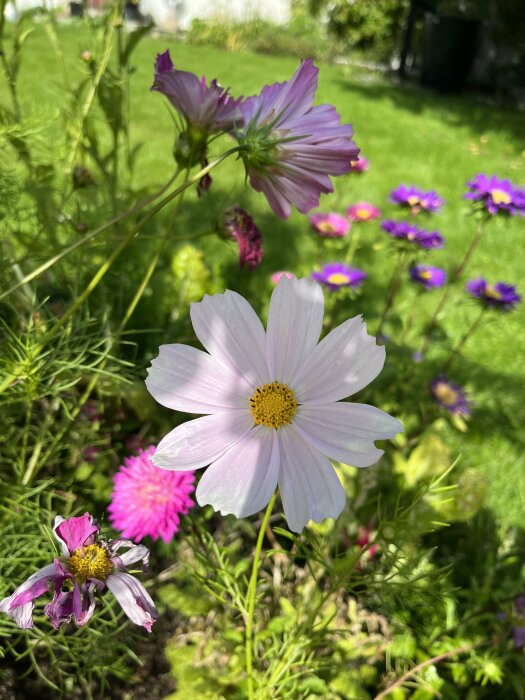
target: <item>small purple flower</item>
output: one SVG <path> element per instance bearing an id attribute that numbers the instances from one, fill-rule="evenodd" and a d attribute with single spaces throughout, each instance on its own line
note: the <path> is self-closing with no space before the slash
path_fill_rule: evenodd
<path id="1" fill-rule="evenodd" d="M 360 155 L 356 160 L 352 160 L 350 164 L 351 166 L 350 172 L 357 173 L 361 174 L 369 169 L 369 160 L 365 158 Z"/>
<path id="2" fill-rule="evenodd" d="M 311 276 L 315 280 L 324 285 L 328 289 L 332 291 L 336 291 L 343 287 L 350 287 L 354 290 L 358 288 L 367 277 L 367 274 L 363 271 L 355 268 L 351 268 L 342 263 L 332 263 L 324 266 L 320 272 L 313 272 Z"/>
<path id="3" fill-rule="evenodd" d="M 409 243 L 414 244 L 424 249 L 442 248 L 444 244 L 444 239 L 438 231 L 434 231 L 430 232 L 420 228 L 408 222 L 404 221 L 385 220 L 380 223 L 383 230 L 393 237 L 399 240 L 405 241 Z"/>
<path id="4" fill-rule="evenodd" d="M 506 311 L 513 309 L 521 300 L 521 295 L 517 293 L 517 290 L 515 286 L 501 282 L 492 285 L 482 278 L 468 281 L 466 288 L 467 292 L 487 307 L 497 308 Z"/>
<path id="5" fill-rule="evenodd" d="M 52 601 L 46 605 L 44 611 L 56 629 L 73 618 L 78 626 L 84 626 L 92 616 L 95 605 L 94 591 L 102 591 L 105 586 L 113 593 L 131 621 L 149 631 L 158 616 L 154 603 L 144 587 L 137 579 L 126 572 L 126 567 L 141 561 L 146 566 L 150 552 L 145 546 L 135 545 L 129 540 L 112 540 L 108 542 L 97 542 L 99 529 L 91 515 L 86 512 L 83 516 L 66 519 L 59 516 L 55 518 L 53 531 L 61 547 L 62 556 L 33 574 L 9 596 L 0 601 L 0 611 L 9 615 L 20 628 L 31 628 L 33 624 L 32 616 L 35 599 L 47 592 L 50 585 L 55 589 Z M 118 554 L 120 547 L 128 547 L 127 551 Z"/>
<path id="6" fill-rule="evenodd" d="M 321 193 L 333 192 L 333 187 L 329 176 L 343 175 L 351 170 L 351 161 L 357 159 L 359 150 L 351 140 L 353 133 L 351 125 L 342 125 L 338 114 L 332 105 L 313 106 L 318 79 L 318 69 L 311 60 L 305 59 L 289 81 L 265 86 L 260 95 L 249 97 L 240 105 L 244 123 L 237 133 L 238 140 L 243 149 L 241 153 L 251 185 L 256 191 L 264 193 L 275 214 L 284 219 L 289 217 L 293 204 L 303 214 L 318 206 Z"/>
<path id="7" fill-rule="evenodd" d="M 465 198 L 479 202 L 491 216 L 499 213 L 512 216 L 518 214 L 523 215 L 525 212 L 525 189 L 516 187 L 507 179 L 499 179 L 496 175 L 488 176 L 482 173 L 478 173 L 467 185 L 470 191 L 465 194 Z"/>
<path id="8" fill-rule="evenodd" d="M 224 216 L 224 225 L 229 236 L 237 241 L 239 249 L 239 264 L 241 268 L 245 266 L 252 271 L 262 260 L 263 255 L 262 244 L 262 236 L 260 231 L 255 224 L 252 217 L 239 206 L 234 206 L 225 211 Z"/>
<path id="9" fill-rule="evenodd" d="M 446 272 L 439 268 L 426 265 L 414 265 L 410 271 L 410 278 L 414 281 L 424 285 L 426 289 L 430 290 L 431 289 L 441 287 L 446 283 Z"/>
<path id="10" fill-rule="evenodd" d="M 312 227 L 321 237 L 330 237 L 334 238 L 339 237 L 343 237 L 347 235 L 350 229 L 350 223 L 347 218 L 335 213 L 317 213 L 310 216 L 309 219 Z"/>
<path id="11" fill-rule="evenodd" d="M 464 389 L 448 380 L 444 375 L 436 377 L 431 383 L 430 389 L 434 399 L 440 406 L 454 415 L 470 415 L 470 406 Z"/>
<path id="12" fill-rule="evenodd" d="M 351 221 L 356 222 L 360 222 L 369 221 L 381 217 L 381 211 L 369 202 L 360 202 L 347 208 L 347 213 Z"/>
<path id="13" fill-rule="evenodd" d="M 412 213 L 416 214 L 422 211 L 430 213 L 438 211 L 444 204 L 444 200 L 434 191 L 424 191 L 414 186 L 401 185 L 390 192 L 390 201 L 396 204 L 410 208 Z"/>

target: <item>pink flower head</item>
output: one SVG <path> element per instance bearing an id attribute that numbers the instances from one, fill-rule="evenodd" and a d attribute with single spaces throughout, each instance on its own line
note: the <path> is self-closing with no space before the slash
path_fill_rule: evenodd
<path id="1" fill-rule="evenodd" d="M 361 202 L 348 207 L 347 213 L 351 221 L 356 222 L 362 222 L 375 219 L 381 216 L 380 210 L 368 202 Z"/>
<path id="2" fill-rule="evenodd" d="M 356 160 L 352 160 L 350 164 L 351 165 L 350 172 L 357 173 L 361 174 L 369 169 L 369 160 L 361 156 L 359 156 Z"/>
<path id="3" fill-rule="evenodd" d="M 347 235 L 350 229 L 350 222 L 344 217 L 335 213 L 317 213 L 310 216 L 309 219 L 313 230 L 323 237 L 330 237 L 334 238 L 339 237 L 343 237 Z"/>
<path id="4" fill-rule="evenodd" d="M 271 281 L 274 285 L 278 283 L 280 279 L 283 275 L 287 277 L 288 279 L 292 279 L 295 275 L 291 272 L 287 271 L 278 271 L 274 273 L 270 276 Z"/>
<path id="5" fill-rule="evenodd" d="M 243 149 L 240 154 L 244 161 L 251 185 L 256 191 L 264 193 L 275 214 L 284 219 L 289 217 L 293 204 L 302 213 L 307 213 L 319 204 L 320 194 L 334 191 L 329 175 L 335 176 L 347 173 L 351 168 L 350 162 L 357 158 L 359 150 L 351 140 L 353 133 L 351 125 L 341 125 L 339 116 L 332 105 L 313 106 L 318 79 L 318 70 L 310 60 L 305 60 L 289 81 L 265 86 L 260 95 L 249 97 L 240 106 L 244 120 L 243 126 L 236 135 Z"/>
<path id="6" fill-rule="evenodd" d="M 156 467 L 151 460 L 156 448 L 151 446 L 145 450 L 140 449 L 137 456 L 128 457 L 113 478 L 114 486 L 109 507 L 109 519 L 115 528 L 125 537 L 140 541 L 149 534 L 155 541 L 160 537 L 168 544 L 179 529 L 181 515 L 186 515 L 194 504 L 191 495 L 194 490 L 194 472 L 169 472 Z"/>
<path id="7" fill-rule="evenodd" d="M 254 269 L 257 265 L 261 263 L 263 255 L 262 242 L 262 234 L 255 224 L 253 218 L 239 206 L 235 206 L 228 209 L 224 214 L 224 224 L 227 234 L 237 242 L 239 249 L 239 264 L 241 268 L 245 266 L 250 270 Z"/>
<path id="8" fill-rule="evenodd" d="M 114 595 L 131 621 L 149 631 L 158 616 L 157 611 L 151 598 L 139 580 L 126 572 L 126 567 L 140 561 L 147 565 L 149 554 L 148 548 L 135 544 L 128 540 L 97 541 L 99 529 L 89 512 L 82 516 L 69 518 L 56 517 L 53 530 L 62 550 L 62 556 L 33 574 L 9 596 L 0 601 L 0 611 L 9 615 L 20 628 L 32 628 L 34 600 L 47 592 L 50 585 L 55 589 L 52 601 L 46 605 L 44 611 L 56 629 L 73 618 L 78 626 L 84 626 L 92 616 L 95 605 L 95 591 L 102 591 L 106 586 Z M 117 553 L 121 547 L 129 548 L 123 554 Z"/>

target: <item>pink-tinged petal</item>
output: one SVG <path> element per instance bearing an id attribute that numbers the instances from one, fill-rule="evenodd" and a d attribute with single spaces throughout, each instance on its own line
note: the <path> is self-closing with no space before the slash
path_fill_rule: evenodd
<path id="1" fill-rule="evenodd" d="M 233 514 L 237 517 L 247 517 L 259 511 L 267 505 L 276 488 L 279 471 L 279 449 L 276 430 L 256 425 L 244 438 L 210 466 L 203 475 L 197 487 L 196 496 L 198 503 L 202 506 L 209 504 L 223 515 Z"/>
<path id="2" fill-rule="evenodd" d="M 264 177 L 260 177 L 255 170 L 249 173 L 250 184 L 255 191 L 263 193 L 266 197 L 273 211 L 279 218 L 286 219 L 291 215 L 291 204 L 282 191 L 281 184 L 281 177 L 273 176 L 269 173 L 265 173 Z"/>
<path id="3" fill-rule="evenodd" d="M 211 296 L 205 295 L 201 302 L 191 304 L 190 316 L 196 335 L 207 351 L 219 362 L 235 374 L 243 376 L 252 389 L 269 381 L 269 376 L 265 352 L 265 332 L 260 320 L 251 306 L 243 297 L 234 292 L 228 291 L 224 293 Z"/>
<path id="4" fill-rule="evenodd" d="M 325 456 L 305 442 L 292 425 L 278 430 L 281 464 L 278 483 L 285 516 L 290 530 L 300 533 L 310 520 L 320 522 L 328 517 L 337 518 L 343 509 L 346 501 L 346 494 L 333 466 Z"/>
<path id="5" fill-rule="evenodd" d="M 144 587 L 136 578 L 124 572 L 119 572 L 109 576 L 106 580 L 106 584 L 115 597 L 130 620 L 136 624 L 143 627 L 150 633 L 153 624 L 158 617 L 158 613 L 153 601 Z"/>
<path id="6" fill-rule="evenodd" d="M 176 470 L 193 470 L 206 466 L 217 459 L 228 449 L 237 443 L 251 428 L 253 424 L 253 420 L 249 411 L 247 398 L 246 411 L 233 411 L 227 414 L 209 415 L 181 424 L 163 438 L 152 456 L 152 461 L 157 467 Z"/>
<path id="7" fill-rule="evenodd" d="M 70 622 L 73 612 L 73 591 L 62 591 L 62 584 L 60 584 L 55 586 L 55 591 L 53 599 L 50 603 L 46 605 L 44 611 L 54 628 L 58 629 L 62 624 Z"/>
<path id="8" fill-rule="evenodd" d="M 282 275 L 272 294 L 267 325 L 267 351 L 268 363 L 273 379 L 287 384 L 291 382 L 296 374 L 317 345 L 322 328 L 324 305 L 324 298 L 320 285 L 311 280 L 290 278 Z"/>
<path id="9" fill-rule="evenodd" d="M 85 545 L 92 544 L 100 529 L 94 523 L 94 519 L 88 512 L 82 516 L 65 519 L 60 516 L 56 516 L 53 531 L 55 535 L 61 544 L 63 552 L 66 556 Z"/>
<path id="10" fill-rule="evenodd" d="M 57 575 L 54 564 L 45 566 L 33 574 L 9 596 L 0 601 L 0 611 L 9 615 L 19 627 L 24 629 L 33 627 L 32 612 L 34 607 L 33 600 L 43 594 L 48 590 L 48 582 L 55 579 Z"/>
<path id="11" fill-rule="evenodd" d="M 297 373 L 292 387 L 300 403 L 324 404 L 338 401 L 354 394 L 366 386 L 380 373 L 385 361 L 385 350 L 383 346 L 377 346 L 374 337 L 367 335 L 366 325 L 359 316 L 345 322 L 333 330 L 322 340 Z"/>
<path id="12" fill-rule="evenodd" d="M 226 412 L 231 409 L 238 409 L 246 406 L 246 401 L 253 391 L 251 387 L 238 372 L 221 364 L 212 356 L 193 347 L 179 344 L 160 346 L 158 357 L 152 360 L 145 383 L 152 396 L 162 405 L 175 410 L 199 414 Z"/>
<path id="13" fill-rule="evenodd" d="M 313 447 L 329 458 L 357 467 L 366 467 L 376 463 L 384 451 L 375 447 L 374 440 L 390 439 L 403 430 L 402 423 L 388 414 L 372 406 L 364 404 L 338 402 L 333 404 L 310 406 L 301 405 L 294 417 L 294 426 L 299 434 Z"/>
<path id="14" fill-rule="evenodd" d="M 89 621 L 93 614 L 95 606 L 94 593 L 95 583 L 83 584 L 81 586 L 75 581 L 73 590 L 72 605 L 73 613 L 77 626 L 83 626 Z"/>
<path id="15" fill-rule="evenodd" d="M 149 559 L 149 549 L 143 545 L 136 545 L 130 540 L 115 540 L 110 543 L 110 549 L 112 557 L 112 560 L 118 568 L 127 567 L 140 561 L 144 567 L 148 565 Z M 116 554 L 121 547 L 128 547 L 127 551 L 121 554 Z"/>

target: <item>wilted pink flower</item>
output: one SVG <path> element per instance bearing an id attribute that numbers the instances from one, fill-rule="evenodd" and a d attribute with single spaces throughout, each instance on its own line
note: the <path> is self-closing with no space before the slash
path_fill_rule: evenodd
<path id="1" fill-rule="evenodd" d="M 151 446 L 145 450 L 139 450 L 138 455 L 126 458 L 123 464 L 113 478 L 114 486 L 109 507 L 109 519 L 115 528 L 125 537 L 140 541 L 146 536 L 150 536 L 155 540 L 160 537 L 168 544 L 179 529 L 180 515 L 186 515 L 194 504 L 191 495 L 194 490 L 194 472 L 171 472 L 158 468 L 152 463 L 151 458 L 155 451 L 155 447 Z"/>
<path id="2" fill-rule="evenodd" d="M 361 202 L 348 207 L 347 213 L 351 221 L 356 222 L 361 222 L 375 219 L 381 216 L 380 210 L 368 202 Z"/>
<path id="3" fill-rule="evenodd" d="M 47 592 L 50 585 L 54 586 L 54 596 L 52 601 L 46 605 L 44 611 L 56 629 L 73 618 L 78 626 L 84 626 L 93 614 L 95 604 L 95 590 L 100 592 L 107 586 L 114 595 L 131 621 L 150 631 L 158 615 L 152 599 L 138 579 L 126 572 L 126 566 L 140 562 L 147 566 L 149 550 L 128 540 L 112 540 L 108 542 L 97 542 L 99 529 L 91 515 L 86 512 L 83 516 L 66 519 L 59 516 L 55 518 L 53 531 L 62 548 L 62 556 L 33 574 L 9 596 L 0 601 L 0 611 L 9 615 L 20 628 L 31 628 L 33 624 L 32 613 L 35 599 Z M 123 554 L 117 553 L 121 547 L 129 548 Z"/>
<path id="4" fill-rule="evenodd" d="M 350 229 L 350 222 L 344 217 L 335 213 L 316 213 L 309 217 L 312 227 L 321 237 L 345 237 Z"/>
<path id="5" fill-rule="evenodd" d="M 251 270 L 261 263 L 263 255 L 262 244 L 262 236 L 260 231 L 255 224 L 253 218 L 239 206 L 235 206 L 228 209 L 224 214 L 224 225 L 229 236 L 237 241 L 239 249 L 239 263 L 241 268 L 245 266 Z"/>

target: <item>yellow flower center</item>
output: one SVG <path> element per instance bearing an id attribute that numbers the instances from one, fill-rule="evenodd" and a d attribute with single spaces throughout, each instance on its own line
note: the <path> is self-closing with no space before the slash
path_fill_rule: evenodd
<path id="1" fill-rule="evenodd" d="M 495 204 L 507 204 L 507 205 L 511 203 L 511 196 L 506 191 L 496 188 L 489 191 Z"/>
<path id="2" fill-rule="evenodd" d="M 103 581 L 110 574 L 114 567 L 107 549 L 100 545 L 96 544 L 92 544 L 75 550 L 68 561 L 68 567 L 71 573 L 76 577 L 84 579 L 94 578 Z"/>
<path id="3" fill-rule="evenodd" d="M 424 271 L 419 271 L 418 276 L 419 274 L 420 279 L 427 280 L 429 280 L 431 277 L 431 272 L 428 270 L 422 270 Z"/>
<path id="4" fill-rule="evenodd" d="M 360 208 L 356 210 L 357 218 L 366 220 L 370 217 L 371 213 L 368 209 Z"/>
<path id="5" fill-rule="evenodd" d="M 434 388 L 434 392 L 437 398 L 446 406 L 452 406 L 457 402 L 458 398 L 458 393 L 451 387 L 444 383 L 438 383 Z"/>
<path id="6" fill-rule="evenodd" d="M 331 273 L 326 279 L 328 283 L 335 285 L 339 285 L 348 284 L 350 278 L 345 274 L 340 272 Z"/>
<path id="7" fill-rule="evenodd" d="M 262 425 L 276 429 L 292 422 L 292 419 L 296 412 L 298 404 L 293 391 L 285 385 L 275 381 L 257 388 L 250 400 L 250 411 L 256 425 Z"/>
<path id="8" fill-rule="evenodd" d="M 484 296 L 487 297 L 497 300 L 501 300 L 503 298 L 502 297 L 501 293 L 496 290 L 492 285 L 487 285 L 484 291 Z"/>
<path id="9" fill-rule="evenodd" d="M 414 206 L 420 203 L 420 200 L 418 196 L 414 195 L 408 197 L 407 201 L 410 206 Z"/>
<path id="10" fill-rule="evenodd" d="M 335 233 L 335 227 L 328 221 L 322 221 L 317 224 L 317 226 L 318 230 L 323 233 L 330 234 Z"/>

